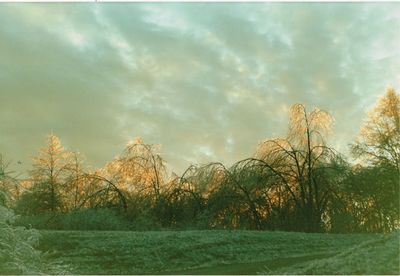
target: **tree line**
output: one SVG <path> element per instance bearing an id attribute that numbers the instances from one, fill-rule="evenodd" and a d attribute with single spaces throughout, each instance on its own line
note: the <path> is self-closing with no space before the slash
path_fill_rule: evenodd
<path id="1" fill-rule="evenodd" d="M 367 115 L 357 140 L 350 145 L 353 162 L 326 143 L 334 121 L 330 114 L 317 108 L 309 112 L 301 103 L 290 107 L 287 137 L 266 140 L 259 144 L 253 156 L 237 162 L 228 168 L 223 163 L 212 163 L 201 165 L 190 165 L 182 175 L 168 175 L 165 162 L 161 156 L 157 145 L 147 144 L 139 138 L 126 146 L 122 153 L 106 164 L 103 168 L 92 171 L 85 171 L 81 155 L 64 148 L 59 138 L 53 134 L 47 136 L 47 143 L 32 160 L 33 164 L 28 179 L 19 180 L 7 171 L 8 163 L 0 158 L 0 203 L 14 210 L 21 218 L 21 224 L 42 228 L 78 228 L 89 220 L 98 220 L 91 227 L 95 229 L 107 220 L 115 223 L 114 229 L 242 229 L 317 232 L 389 232 L 399 228 L 400 148 L 400 95 L 390 87 Z M 61 222 L 67 218 L 74 222 L 67 226 Z"/>

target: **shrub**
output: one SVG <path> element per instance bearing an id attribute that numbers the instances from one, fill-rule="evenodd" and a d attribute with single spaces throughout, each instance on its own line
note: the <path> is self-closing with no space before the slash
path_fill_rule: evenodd
<path id="1" fill-rule="evenodd" d="M 35 229 L 26 229 L 22 227 L 16 227 L 11 224 L 15 221 L 15 217 L 12 211 L 0 205 L 0 274 L 37 274 L 43 271 L 48 271 L 51 269 L 43 262 L 41 253 L 34 248 L 38 243 L 40 235 Z"/>
<path id="2" fill-rule="evenodd" d="M 54 214 L 48 213 L 42 213 L 44 214 L 30 215 L 19 215 L 15 220 L 15 225 L 21 226 L 25 227 L 29 229 L 33 228 L 38 229 L 59 229 L 58 224 L 57 218 Z"/>
<path id="3" fill-rule="evenodd" d="M 61 226 L 63 230 L 129 230 L 129 225 L 122 215 L 112 209 L 102 208 L 100 209 L 86 209 L 74 211 L 62 216 L 60 220 L 61 222 Z"/>
<path id="4" fill-rule="evenodd" d="M 65 214 L 61 213 L 47 213 L 31 216 L 20 216 L 17 220 L 17 224 L 26 227 L 32 227 L 37 229 L 60 230 L 129 230 L 129 225 L 126 219 L 120 214 L 118 212 L 111 209 L 103 208 L 97 209 L 85 209 L 73 211 Z"/>

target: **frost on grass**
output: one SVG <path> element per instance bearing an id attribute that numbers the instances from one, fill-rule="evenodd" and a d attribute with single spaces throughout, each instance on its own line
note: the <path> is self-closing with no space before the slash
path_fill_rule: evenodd
<path id="1" fill-rule="evenodd" d="M 364 242 L 332 257 L 320 260 L 313 261 L 278 270 L 273 272 L 275 274 L 371 274 L 389 274 L 400 275 L 400 231 L 398 230 L 388 235 L 385 235 L 375 239 Z M 271 273 L 270 271 L 265 271 L 265 275 Z"/>
<path id="2" fill-rule="evenodd" d="M 251 267 L 250 274 L 263 270 L 263 264 L 256 264 L 262 262 L 272 262 L 277 259 L 296 258 L 318 255 L 336 254 L 364 241 L 377 238 L 375 234 L 357 234 L 353 235 L 337 234 L 312 234 L 287 232 L 206 230 L 192 231 L 147 231 L 143 232 L 125 231 L 41 231 L 40 249 L 44 251 L 51 251 L 50 258 L 55 261 L 70 264 L 72 274 L 80 274 L 180 274 L 199 269 L 207 273 L 202 274 L 215 273 L 211 268 L 218 267 L 218 272 L 224 272 L 224 267 L 230 270 L 230 265 L 247 264 L 254 263 L 255 268 Z M 294 264 L 289 260 L 279 266 Z M 277 265 L 269 268 L 276 269 Z"/>
<path id="3" fill-rule="evenodd" d="M 11 224 L 15 221 L 15 216 L 12 211 L 0 205 L 0 274 L 40 274 L 44 272 L 55 274 L 62 273 L 62 271 L 57 268 L 44 263 L 42 253 L 34 248 L 39 242 L 40 235 L 38 231 L 34 229 L 27 229 L 23 227 L 15 227 Z"/>

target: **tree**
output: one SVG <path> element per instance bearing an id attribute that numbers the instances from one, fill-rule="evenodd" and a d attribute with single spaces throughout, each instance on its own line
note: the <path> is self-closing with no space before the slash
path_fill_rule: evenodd
<path id="1" fill-rule="evenodd" d="M 0 154 L 0 205 L 6 206 L 7 207 L 11 207 L 12 203 L 14 203 L 19 194 L 19 184 L 15 176 L 12 171 L 9 170 L 10 162 L 6 162 L 4 159 L 2 154 Z"/>
<path id="2" fill-rule="evenodd" d="M 219 218 L 225 217 L 221 220 L 226 223 L 226 218 L 230 216 L 232 226 L 242 228 L 241 227 L 260 230 L 271 227 L 266 224 L 267 218 L 270 218 L 272 207 L 270 194 L 274 188 L 274 184 L 278 182 L 277 176 L 271 168 L 263 161 L 252 158 L 248 158 L 237 162 L 230 167 L 227 171 L 224 179 L 217 192 L 211 197 L 214 203 L 210 206 L 214 209 L 213 213 L 216 213 Z M 229 205 L 225 204 L 228 202 L 227 198 L 231 201 Z M 215 211 L 219 206 L 220 212 Z"/>
<path id="3" fill-rule="evenodd" d="M 345 192 L 343 198 L 348 199 L 346 204 L 353 218 L 352 224 L 357 231 L 376 232 L 390 232 L 399 227 L 399 198 L 400 194 L 399 189 L 399 180 L 393 170 L 393 167 L 389 167 L 381 165 L 367 167 L 357 166 L 354 167 L 346 182 Z"/>
<path id="4" fill-rule="evenodd" d="M 38 156 L 32 158 L 33 162 L 33 170 L 30 172 L 32 185 L 31 192 L 32 193 L 38 196 L 39 203 L 38 206 L 43 211 L 59 211 L 64 209 L 62 194 L 65 193 L 66 187 L 63 187 L 68 176 L 71 157 L 71 152 L 68 151 L 63 147 L 59 138 L 53 134 L 47 135 L 47 144 L 45 148 L 40 149 Z"/>
<path id="5" fill-rule="evenodd" d="M 356 200 L 352 200 L 357 208 L 358 219 L 366 231 L 382 231 L 387 232 L 391 231 L 400 225 L 399 205 L 400 186 L 400 95 L 392 88 L 388 88 L 385 93 L 378 101 L 376 105 L 368 114 L 368 116 L 361 128 L 359 138 L 355 143 L 351 145 L 352 152 L 354 157 L 366 162 L 367 166 L 357 166 L 353 171 L 351 179 L 348 183 L 348 192 Z"/>
<path id="6" fill-rule="evenodd" d="M 84 183 L 86 187 L 81 193 L 83 192 L 84 196 L 80 201 L 80 203 L 77 207 L 78 209 L 82 207 L 91 208 L 95 208 L 100 207 L 104 208 L 111 207 L 121 207 L 125 212 L 127 209 L 127 203 L 126 194 L 121 188 L 117 187 L 118 183 L 115 182 L 114 179 L 107 178 L 104 174 L 103 170 L 96 170 L 96 171 L 88 173 L 81 174 L 78 179 L 77 178 L 78 183 Z"/>
<path id="7" fill-rule="evenodd" d="M 160 155 L 157 153 L 158 147 L 155 145 L 145 144 L 139 137 L 133 142 L 128 143 L 121 155 L 116 157 L 103 168 L 94 172 L 81 175 L 79 180 L 86 184 L 85 197 L 78 206 L 81 207 L 114 207 L 123 209 L 131 218 L 136 218 L 147 212 L 152 212 L 159 202 L 162 189 L 164 185 L 166 172 L 164 162 Z"/>
<path id="8" fill-rule="evenodd" d="M 400 174 L 400 95 L 392 88 L 388 88 L 385 93 L 378 101 L 376 105 L 368 114 L 368 116 L 361 129 L 358 141 L 352 145 L 352 152 L 355 157 L 363 158 L 373 164 L 382 163 L 386 163 L 390 164 L 396 168 L 398 174 Z"/>
<path id="9" fill-rule="evenodd" d="M 292 213 L 289 221 L 296 221 L 294 230 L 309 231 L 322 231 L 324 222 L 322 217 L 326 210 L 332 195 L 332 191 L 331 182 L 327 180 L 324 176 L 329 171 L 335 170 L 336 166 L 332 165 L 341 157 L 331 148 L 326 146 L 325 137 L 330 131 L 334 121 L 330 114 L 317 108 L 308 114 L 304 105 L 296 104 L 290 108 L 290 114 L 289 129 L 287 137 L 283 139 L 275 139 L 262 142 L 258 147 L 255 157 L 263 162 L 278 178 L 281 186 L 286 192 L 290 205 L 285 204 L 285 208 Z"/>
<path id="10" fill-rule="evenodd" d="M 70 210 L 74 210 L 78 208 L 82 204 L 83 200 L 87 197 L 90 191 L 88 184 L 89 182 L 82 167 L 83 167 L 82 162 L 83 163 L 81 155 L 77 152 L 71 152 L 70 157 L 68 160 L 68 164 L 66 167 L 66 176 L 64 180 L 65 189 L 61 189 L 62 196 L 64 200 L 64 205 L 65 209 Z"/>
<path id="11" fill-rule="evenodd" d="M 160 194 L 162 187 L 165 182 L 166 171 L 164 162 L 160 155 L 157 152 L 159 148 L 157 145 L 145 144 L 141 138 L 137 138 L 135 141 L 128 143 L 122 154 L 109 163 L 107 165 L 105 170 L 108 177 L 121 189 L 133 194 L 147 195 L 157 200 Z"/>
<path id="12" fill-rule="evenodd" d="M 192 165 L 187 168 L 180 178 L 176 178 L 176 182 L 168 194 L 168 201 L 171 206 L 176 205 L 180 208 L 169 208 L 171 209 L 176 209 L 172 216 L 174 220 L 184 224 L 192 226 L 195 225 L 203 228 L 209 226 L 210 218 L 208 218 L 210 209 L 207 210 L 207 202 L 210 202 L 210 198 L 220 186 L 224 183 L 228 173 L 225 167 L 222 163 L 210 163 L 203 165 Z"/>

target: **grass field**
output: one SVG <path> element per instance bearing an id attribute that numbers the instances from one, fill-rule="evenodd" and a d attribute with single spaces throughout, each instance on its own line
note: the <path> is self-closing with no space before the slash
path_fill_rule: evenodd
<path id="1" fill-rule="evenodd" d="M 280 232 L 242 231 L 162 231 L 146 232 L 92 231 L 41 231 L 40 250 L 48 252 L 47 259 L 58 264 L 67 265 L 70 273 L 77 274 L 253 274 L 261 273 L 270 274 L 324 273 L 325 267 L 330 274 L 340 273 L 345 274 L 373 274 L 377 272 L 388 274 L 399 274 L 398 260 L 399 256 L 399 237 L 398 232 L 390 236 L 359 234 L 315 234 Z M 362 262 L 370 262 L 369 258 L 380 259 L 374 265 L 366 266 Z M 387 263 L 391 264 L 385 271 Z"/>

